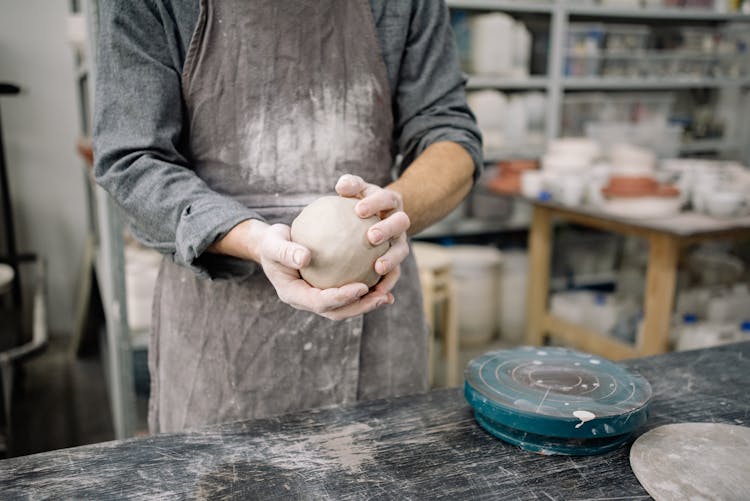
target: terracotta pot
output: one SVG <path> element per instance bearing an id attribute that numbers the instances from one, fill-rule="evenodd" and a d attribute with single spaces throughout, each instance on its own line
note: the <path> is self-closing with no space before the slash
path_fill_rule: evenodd
<path id="1" fill-rule="evenodd" d="M 658 181 L 652 177 L 644 176 L 612 176 L 604 189 L 613 195 L 628 196 L 643 196 L 655 193 L 659 187 Z"/>
<path id="2" fill-rule="evenodd" d="M 669 185 L 660 185 L 657 183 L 651 188 L 643 188 L 639 190 L 634 187 L 624 187 L 621 185 L 612 188 L 611 184 L 601 189 L 602 193 L 605 197 L 610 199 L 615 198 L 643 198 L 647 197 L 670 198 L 680 197 L 680 190 L 673 186 Z"/>
<path id="3" fill-rule="evenodd" d="M 501 176 L 491 179 L 487 184 L 487 188 L 494 192 L 502 194 L 514 194 L 520 192 L 521 183 L 519 175 L 514 175 L 512 176 Z"/>
<path id="4" fill-rule="evenodd" d="M 513 159 L 505 161 L 499 162 L 498 166 L 499 166 L 503 174 L 508 173 L 514 173 L 520 176 L 520 173 L 527 170 L 532 170 L 538 168 L 538 161 L 531 159 Z"/>

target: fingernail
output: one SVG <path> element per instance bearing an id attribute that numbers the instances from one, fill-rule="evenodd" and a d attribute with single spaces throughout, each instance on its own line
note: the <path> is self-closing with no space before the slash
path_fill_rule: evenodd
<path id="1" fill-rule="evenodd" d="M 395 297 L 394 295 L 389 293 L 388 296 L 388 304 L 394 304 L 395 302 Z"/>
<path id="2" fill-rule="evenodd" d="M 377 302 L 375 307 L 378 308 L 382 307 L 383 305 L 387 303 L 387 301 L 386 299 L 382 299 Z"/>
<path id="3" fill-rule="evenodd" d="M 383 275 L 387 274 L 388 270 L 389 264 L 387 261 L 383 260 L 378 260 L 377 264 L 378 269 L 375 271 L 382 275 Z"/>
<path id="4" fill-rule="evenodd" d="M 364 217 L 368 212 L 368 208 L 365 204 L 361 203 L 358 203 L 355 208 L 357 213 L 360 217 Z"/>
<path id="5" fill-rule="evenodd" d="M 297 266 L 301 266 L 303 262 L 304 255 L 304 251 L 300 249 L 297 249 L 293 254 L 293 260 L 294 262 Z"/>
<path id="6" fill-rule="evenodd" d="M 365 295 L 369 292 L 369 288 L 365 287 L 364 287 L 358 291 L 357 296 L 359 298 Z"/>
<path id="7" fill-rule="evenodd" d="M 378 245 L 383 242 L 384 237 L 382 232 L 376 229 L 374 229 L 370 231 L 370 240 L 374 245 Z"/>

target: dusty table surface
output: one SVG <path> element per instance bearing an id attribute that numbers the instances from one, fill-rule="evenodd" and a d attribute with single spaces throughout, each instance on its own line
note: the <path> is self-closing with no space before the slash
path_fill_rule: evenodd
<path id="1" fill-rule="evenodd" d="M 0 461 L 0 496 L 4 499 L 76 498 L 81 499 L 157 498 L 162 499 L 206 498 L 213 499 L 612 499 L 649 499 L 628 464 L 629 444 L 606 455 L 582 457 L 542 456 L 524 451 L 493 438 L 477 425 L 459 389 L 448 389 L 417 396 L 377 401 L 344 408 L 335 408 L 206 428 L 190 432 L 124 440 L 45 453 Z M 670 354 L 628 361 L 623 364 L 645 375 L 654 389 L 650 421 L 639 433 L 663 424 L 682 422 L 715 422 L 747 426 L 750 410 L 747 389 L 750 385 L 750 341 L 711 349 Z"/>

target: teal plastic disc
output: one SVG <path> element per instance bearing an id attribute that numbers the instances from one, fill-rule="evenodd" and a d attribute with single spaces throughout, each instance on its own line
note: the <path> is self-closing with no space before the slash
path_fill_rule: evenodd
<path id="1" fill-rule="evenodd" d="M 647 421 L 649 403 L 652 393 L 650 385 L 646 379 L 604 358 L 563 348 L 548 347 L 542 348 L 525 347 L 487 353 L 471 361 L 466 369 L 464 392 L 480 426 L 496 437 L 530 451 L 546 454 L 586 455 L 604 453 L 620 446 L 628 440 L 633 432 Z"/>

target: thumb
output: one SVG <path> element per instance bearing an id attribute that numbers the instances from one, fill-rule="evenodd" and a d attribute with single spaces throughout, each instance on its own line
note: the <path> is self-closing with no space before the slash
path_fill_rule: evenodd
<path id="1" fill-rule="evenodd" d="M 309 264 L 311 257 L 310 251 L 305 247 L 290 240 L 290 230 L 289 226 L 277 224 L 271 226 L 267 229 L 266 238 L 264 239 L 263 252 L 267 259 L 274 261 L 286 267 L 294 269 L 299 269 Z"/>
<path id="2" fill-rule="evenodd" d="M 290 241 L 278 240 L 273 255 L 275 260 L 284 266 L 295 269 L 299 269 L 309 264 L 311 258 L 311 254 L 309 250 L 303 246 Z"/>

